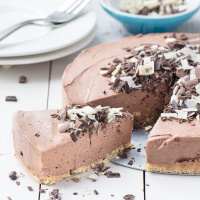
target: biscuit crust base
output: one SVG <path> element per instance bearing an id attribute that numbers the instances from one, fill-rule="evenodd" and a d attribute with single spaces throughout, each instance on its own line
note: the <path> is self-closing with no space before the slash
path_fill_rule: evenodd
<path id="1" fill-rule="evenodd" d="M 122 145 L 106 155 L 105 158 L 99 160 L 94 162 L 95 163 L 88 164 L 90 165 L 80 167 L 74 170 L 71 170 L 61 175 L 56 176 L 52 175 L 50 175 L 42 177 L 38 177 L 38 176 L 34 174 L 34 172 L 22 164 L 30 175 L 33 176 L 33 177 L 38 183 L 47 185 L 51 185 L 56 183 L 64 179 L 69 177 L 74 174 L 80 174 L 88 171 L 92 168 L 93 168 L 97 165 L 102 163 L 106 164 L 109 163 L 110 159 L 118 155 L 125 149 L 133 148 L 133 145 L 130 141 L 128 144 Z"/>
<path id="2" fill-rule="evenodd" d="M 176 163 L 172 165 L 163 164 L 147 163 L 146 167 L 147 171 L 152 172 L 168 173 L 179 174 L 200 174 L 200 160 L 197 160 L 193 161 L 185 161 L 180 163 Z"/>

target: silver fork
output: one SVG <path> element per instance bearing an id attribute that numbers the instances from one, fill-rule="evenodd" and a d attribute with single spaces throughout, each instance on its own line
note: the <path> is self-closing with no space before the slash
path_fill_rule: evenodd
<path id="1" fill-rule="evenodd" d="M 49 26 L 53 28 L 57 28 L 70 21 L 76 17 L 86 6 L 91 0 L 74 0 L 73 3 L 72 2 L 69 6 L 69 2 L 65 3 L 54 12 L 49 15 L 45 18 L 41 18 L 29 20 L 16 24 L 0 32 L 0 41 L 1 41 L 10 35 L 17 30 L 27 25 L 33 24 L 36 25 L 45 26 Z"/>

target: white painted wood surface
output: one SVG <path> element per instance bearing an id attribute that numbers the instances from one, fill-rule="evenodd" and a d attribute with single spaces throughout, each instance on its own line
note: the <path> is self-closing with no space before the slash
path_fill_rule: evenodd
<path id="1" fill-rule="evenodd" d="M 19 163 L 14 154 L 12 135 L 12 119 L 13 113 L 17 110 L 29 110 L 46 109 L 47 105 L 47 101 L 49 76 L 49 62 L 40 64 L 25 66 L 16 66 L 9 70 L 6 70 L 0 67 L 0 185 L 1 183 L 0 198 L 2 200 L 9 198 L 20 200 L 25 198 L 30 200 L 34 200 L 38 199 L 39 189 L 39 184 L 34 181 L 27 173 Z M 18 186 L 15 181 L 10 180 L 8 176 L 11 171 L 18 171 L 16 172 L 21 173 L 25 176 L 17 179 L 20 181 L 20 185 Z M 29 81 L 25 84 L 19 84 L 18 81 L 20 75 L 26 75 Z M 18 98 L 18 102 L 5 102 L 5 96 L 15 96 Z M 29 191 L 26 186 L 31 186 L 34 191 Z"/>
<path id="2" fill-rule="evenodd" d="M 120 173 L 120 178 L 108 178 L 105 176 L 99 176 L 98 181 L 94 182 L 87 178 L 89 174 L 90 175 L 95 173 L 92 170 L 83 174 L 75 175 L 57 184 L 52 186 L 48 186 L 42 185 L 41 188 L 47 190 L 46 194 L 41 194 L 41 200 L 44 200 L 53 189 L 59 189 L 60 195 L 62 198 L 62 200 L 69 200 L 67 199 L 74 200 L 84 199 L 91 200 L 108 200 L 113 199 L 118 200 L 122 200 L 125 195 L 129 194 L 133 194 L 136 199 L 140 200 L 144 199 L 143 186 L 143 172 L 115 165 L 116 164 L 109 164 L 106 166 L 110 166 L 110 171 Z M 80 178 L 80 182 L 76 183 L 70 179 L 74 177 Z M 94 190 L 96 190 L 99 194 L 95 196 Z M 78 195 L 74 195 L 75 192 Z"/>
<path id="3" fill-rule="evenodd" d="M 12 136 L 12 115 L 17 110 L 33 110 L 51 108 L 62 108 L 61 91 L 61 77 L 66 65 L 70 63 L 77 55 L 81 51 L 64 58 L 50 62 L 38 64 L 22 66 L 16 66 L 9 70 L 0 69 L 0 182 L 1 186 L 0 193 L 0 200 L 6 200 L 9 195 L 14 200 L 39 200 L 39 185 L 25 171 L 18 162 L 14 155 Z M 81 179 L 80 183 L 75 183 L 70 178 L 59 183 L 53 186 L 40 186 L 50 191 L 54 188 L 59 189 L 63 198 L 67 200 L 86 199 L 120 199 L 127 194 L 134 194 L 137 200 L 144 200 L 143 185 L 143 172 L 110 164 L 111 170 L 121 174 L 121 178 L 117 179 L 109 179 L 102 176 L 95 183 L 87 179 L 87 175 L 94 172 L 88 172 L 81 175 L 75 175 Z M 146 200 L 175 200 L 179 199 L 183 200 L 194 199 L 198 199 L 200 194 L 198 187 L 200 180 L 200 176 L 174 176 L 158 174 L 146 173 L 145 178 L 146 183 L 145 187 L 146 195 Z M 96 35 L 93 41 L 89 46 L 107 42 L 119 39 L 125 36 L 132 35 L 123 28 L 121 24 L 113 19 L 100 8 L 98 1 L 94 0 L 92 2 L 93 9 L 97 12 L 97 20 Z M 182 25 L 176 30 L 179 32 L 200 32 L 200 28 L 199 24 L 200 12 L 194 17 Z M 8 177 L 9 172 L 13 170 L 23 173 L 25 176 L 18 179 L 22 185 L 17 186 L 15 181 L 11 181 Z M 5 102 L 5 96 L 14 95 L 18 97 L 18 102 Z M 25 75 L 28 79 L 27 84 L 19 84 L 18 79 L 20 75 Z M 34 190 L 33 192 L 28 191 L 27 186 L 31 186 Z M 45 200 L 45 195 L 41 194 L 40 199 Z M 94 195 L 94 190 L 98 191 L 100 195 Z M 73 195 L 75 191 L 79 195 Z M 58 0 L 59 3 L 64 0 Z M 111 194 L 115 195 L 112 198 Z"/>
<path id="4" fill-rule="evenodd" d="M 150 173 L 146 172 L 145 174 L 146 182 L 146 200 L 194 200 L 199 199 L 200 194 L 199 185 L 200 180 L 200 176 L 174 175 L 166 175 L 162 174 Z"/>

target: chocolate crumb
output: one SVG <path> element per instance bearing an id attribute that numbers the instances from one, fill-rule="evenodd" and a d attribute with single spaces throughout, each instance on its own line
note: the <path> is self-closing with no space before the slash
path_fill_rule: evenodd
<path id="1" fill-rule="evenodd" d="M 131 194 L 127 194 L 129 195 L 125 195 L 123 198 L 123 199 L 128 200 L 134 200 L 135 198 L 135 196 Z"/>
<path id="2" fill-rule="evenodd" d="M 17 102 L 17 100 L 16 96 L 6 96 L 5 101 L 16 102 Z"/>
<path id="3" fill-rule="evenodd" d="M 31 186 L 27 186 L 27 188 L 29 191 L 33 191 L 33 188 Z"/>
<path id="4" fill-rule="evenodd" d="M 18 182 L 17 180 L 16 183 L 19 187 L 20 183 L 19 180 Z"/>
<path id="5" fill-rule="evenodd" d="M 27 80 L 26 76 L 20 76 L 19 79 L 19 83 L 26 83 L 27 81 Z"/>
<path id="6" fill-rule="evenodd" d="M 12 198 L 11 197 L 7 197 L 8 200 L 12 200 Z"/>
<path id="7" fill-rule="evenodd" d="M 79 181 L 80 183 L 80 179 L 77 177 L 73 177 L 71 180 L 74 182 L 78 183 Z"/>
<path id="8" fill-rule="evenodd" d="M 113 196 L 115 195 L 111 194 L 112 197 L 115 197 Z"/>
<path id="9" fill-rule="evenodd" d="M 141 148 L 139 148 L 138 147 L 137 152 L 141 152 Z"/>
<path id="10" fill-rule="evenodd" d="M 107 171 L 110 167 L 104 165 L 104 163 L 99 163 L 101 164 L 96 165 L 94 169 L 95 170 L 97 171 L 97 174 L 100 173 Z"/>
<path id="11" fill-rule="evenodd" d="M 120 173 L 116 173 L 109 171 L 108 171 L 104 174 L 108 177 L 106 178 L 120 178 Z"/>
<path id="12" fill-rule="evenodd" d="M 78 193 L 76 192 L 74 192 L 73 195 L 78 195 Z"/>
<path id="13" fill-rule="evenodd" d="M 42 193 L 46 193 L 46 190 L 44 189 L 40 189 L 39 192 Z"/>
<path id="14" fill-rule="evenodd" d="M 128 165 L 133 165 L 133 160 L 131 159 L 128 163 Z"/>
<path id="15" fill-rule="evenodd" d="M 96 189 L 95 191 L 94 189 L 94 194 L 97 195 L 99 194 Z"/>
<path id="16" fill-rule="evenodd" d="M 37 133 L 34 135 L 37 137 L 41 136 Z"/>
<path id="17" fill-rule="evenodd" d="M 59 189 L 53 189 L 51 193 L 49 194 L 51 194 L 53 198 L 58 199 L 59 195 Z"/>
<path id="18" fill-rule="evenodd" d="M 126 151 L 122 151 L 120 155 L 118 156 L 123 159 L 124 159 L 128 158 L 127 153 Z"/>
<path id="19" fill-rule="evenodd" d="M 18 176 L 17 178 L 17 172 L 15 171 L 11 171 L 9 175 L 9 178 L 14 181 L 17 180 Z"/>

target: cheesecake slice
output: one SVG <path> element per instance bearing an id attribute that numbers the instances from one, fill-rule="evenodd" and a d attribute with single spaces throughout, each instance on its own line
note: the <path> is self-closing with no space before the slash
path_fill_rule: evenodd
<path id="1" fill-rule="evenodd" d="M 163 121 L 160 118 L 155 125 L 149 136 L 146 148 L 147 160 L 147 167 L 146 165 L 148 171 L 170 173 L 175 173 L 180 174 L 184 173 L 195 174 L 200 173 L 200 125 L 199 121 L 195 119 L 190 124 L 189 122 L 179 123 L 179 120 L 174 120 L 176 119 Z"/>
<path id="2" fill-rule="evenodd" d="M 46 184 L 53 184 L 71 175 L 71 174 L 82 173 L 99 163 L 104 163 L 108 162 L 110 158 L 119 154 L 124 149 L 132 147 L 131 141 L 133 118 L 133 116 L 127 112 L 122 112 L 120 108 L 115 108 L 96 106 L 98 107 L 93 108 L 89 106 L 75 106 L 68 109 L 58 110 L 28 111 L 19 111 L 14 114 L 13 123 L 14 141 L 15 153 L 17 157 L 28 171 L 39 183 Z"/>

